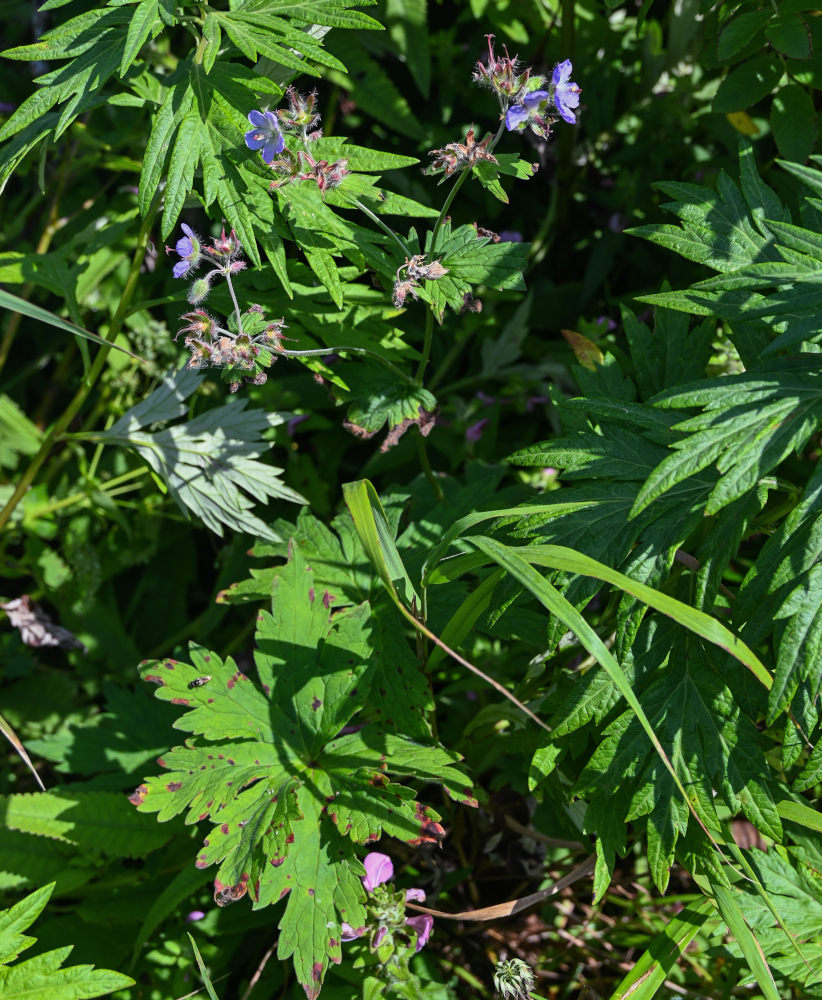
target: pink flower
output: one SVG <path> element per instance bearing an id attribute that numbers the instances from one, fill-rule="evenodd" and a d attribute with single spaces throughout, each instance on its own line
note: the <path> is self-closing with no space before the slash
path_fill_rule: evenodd
<path id="1" fill-rule="evenodd" d="M 370 852 L 363 861 L 367 876 L 362 880 L 364 888 L 371 893 L 380 885 L 392 879 L 394 873 L 392 861 L 388 856 L 377 852 Z"/>
<path id="2" fill-rule="evenodd" d="M 434 923 L 432 915 L 426 914 L 421 914 L 406 919 L 406 925 L 414 929 L 417 933 L 416 952 L 418 952 L 424 947 L 428 940 Z"/>
<path id="3" fill-rule="evenodd" d="M 389 856 L 376 852 L 370 852 L 363 861 L 367 875 L 362 879 L 364 888 L 371 893 L 380 885 L 391 880 L 394 873 L 393 864 Z M 429 939 L 433 926 L 433 918 L 426 913 L 406 918 L 405 923 L 416 932 L 416 951 L 419 952 Z M 341 926 L 342 934 L 342 941 L 352 941 L 366 934 L 368 928 L 364 926 L 354 928 L 344 921 Z M 425 902 L 426 896 L 424 890 L 417 888 L 406 889 L 406 902 Z M 388 927 L 380 926 L 374 935 L 372 947 L 377 948 L 387 933 Z"/>

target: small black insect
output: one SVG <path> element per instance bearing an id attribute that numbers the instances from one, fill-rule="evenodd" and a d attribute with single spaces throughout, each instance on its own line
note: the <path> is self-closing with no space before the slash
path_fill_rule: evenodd
<path id="1" fill-rule="evenodd" d="M 211 675 L 204 675 L 194 679 L 188 684 L 188 688 L 192 689 L 200 687 L 208 683 L 211 679 Z"/>

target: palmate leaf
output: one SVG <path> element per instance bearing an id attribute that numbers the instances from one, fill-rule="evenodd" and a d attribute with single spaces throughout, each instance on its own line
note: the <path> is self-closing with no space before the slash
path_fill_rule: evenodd
<path id="1" fill-rule="evenodd" d="M 76 1000 L 101 996 L 135 985 L 130 977 L 107 970 L 95 970 L 93 966 L 85 965 L 62 968 L 63 963 L 71 952 L 72 946 L 56 949 L 18 963 L 14 966 L 10 965 L 25 950 L 36 942 L 36 938 L 24 934 L 44 909 L 54 888 L 53 883 L 36 890 L 10 908 L 0 911 L 0 996 L 13 1000 Z"/>
<path id="2" fill-rule="evenodd" d="M 338 59 L 323 49 L 314 27 L 318 25 L 365 29 L 381 28 L 378 22 L 352 7 L 368 5 L 373 0 L 308 0 L 293 5 L 282 0 L 244 0 L 227 11 L 210 10 L 204 26 L 205 51 L 203 61 L 185 60 L 170 80 L 169 100 L 193 101 L 193 113 L 182 129 L 182 118 L 160 113 L 156 118 L 148 146 L 158 154 L 146 168 L 141 182 L 143 206 L 152 198 L 169 154 L 171 166 L 167 196 L 171 196 L 171 210 L 167 203 L 163 221 L 163 238 L 171 231 L 181 204 L 180 193 L 191 181 L 198 159 L 202 166 L 206 206 L 217 198 L 224 214 L 247 247 L 254 262 L 259 264 L 249 215 L 244 198 L 248 184 L 227 153 L 240 147 L 245 114 L 255 102 L 252 92 L 281 94 L 281 89 L 264 76 L 216 58 L 223 32 L 246 58 L 256 63 L 258 55 L 292 72 L 316 73 L 319 66 L 343 69 Z M 0 179 L 47 135 L 59 136 L 81 113 L 106 102 L 106 85 L 117 72 L 122 77 L 138 58 L 140 50 L 148 38 L 177 23 L 171 5 L 150 0 L 132 4 L 116 3 L 88 11 L 47 32 L 38 43 L 5 51 L 6 58 L 25 60 L 69 60 L 66 64 L 38 78 L 39 89 L 22 103 L 0 130 L 0 142 L 42 121 L 55 105 L 60 105 L 59 118 L 44 129 L 28 133 L 23 146 L 4 151 Z M 232 101 L 225 79 L 239 76 L 253 85 L 242 101 Z"/>
<path id="3" fill-rule="evenodd" d="M 682 228 L 667 226 L 645 226 L 631 231 L 721 272 L 721 276 L 698 282 L 686 290 L 642 296 L 643 301 L 689 313 L 717 317 L 727 321 L 737 333 L 754 326 L 770 343 L 763 345 L 767 355 L 805 341 L 817 341 L 822 335 L 818 319 L 820 302 L 819 265 L 822 255 L 822 245 L 815 227 L 808 228 L 791 223 L 790 214 L 756 172 L 750 143 L 740 142 L 740 168 L 741 190 L 724 175 L 715 194 L 691 185 L 676 186 L 682 201 L 671 206 L 683 220 Z M 822 170 L 791 163 L 779 163 L 815 194 L 822 190 Z"/>
<path id="4" fill-rule="evenodd" d="M 657 408 L 703 406 L 703 413 L 674 425 L 673 429 L 686 435 L 671 444 L 673 452 L 658 465 L 640 490 L 632 512 L 637 515 L 673 486 L 714 465 L 722 475 L 706 502 L 706 513 L 712 514 L 756 487 L 762 478 L 793 452 L 801 449 L 822 422 L 822 379 L 814 366 L 815 354 L 763 364 L 743 374 L 708 380 L 667 392 L 653 399 Z"/>
<path id="5" fill-rule="evenodd" d="M 822 684 L 822 581 L 819 574 L 822 556 L 822 467 L 818 465 L 805 490 L 801 501 L 768 539 L 743 581 L 733 608 L 734 621 L 746 642 L 757 645 L 773 630 L 776 644 L 776 664 L 773 687 L 769 696 L 768 719 L 772 723 L 780 713 L 787 709 L 801 684 L 806 683 L 811 702 L 816 701 Z"/>
<path id="6" fill-rule="evenodd" d="M 341 610 L 317 583 L 298 543 L 291 541 L 289 561 L 276 578 L 271 613 L 263 612 L 258 620 L 256 661 L 260 687 L 232 663 L 194 645 L 191 665 L 174 661 L 152 662 L 142 668 L 143 677 L 158 684 L 157 696 L 187 709 L 174 726 L 193 735 L 183 747 L 175 747 L 160 759 L 165 775 L 147 779 L 131 798 L 141 811 L 157 813 L 160 822 L 184 812 L 189 824 L 209 817 L 214 825 L 197 860 L 198 867 L 218 864 L 214 898 L 223 905 L 248 893 L 258 908 L 288 897 L 280 925 L 279 956 L 293 956 L 297 975 L 309 996 L 317 996 L 328 961 L 339 961 L 342 920 L 359 927 L 364 923 L 362 873 L 352 845 L 375 840 L 384 832 L 412 843 L 437 840 L 442 834 L 438 813 L 416 801 L 414 790 L 390 778 L 415 778 L 440 785 L 459 802 L 474 805 L 467 780 L 457 767 L 458 756 L 428 741 L 412 740 L 371 723 L 353 733 L 338 735 L 364 705 L 375 674 L 368 603 Z"/>
<path id="7" fill-rule="evenodd" d="M 434 257 L 448 270 L 448 274 L 434 281 L 426 281 L 423 295 L 431 304 L 438 319 L 442 321 L 446 304 L 457 313 L 463 307 L 466 295 L 475 285 L 484 285 L 495 289 L 525 290 L 525 284 L 522 274 L 530 248 L 529 244 L 504 242 L 492 243 L 489 237 L 479 236 L 476 228 L 470 225 L 461 226 L 452 232 L 447 220 L 443 225 Z M 431 252 L 430 242 L 433 232 L 427 233 L 426 252 Z"/>
<path id="8" fill-rule="evenodd" d="M 763 224 L 765 218 L 787 220 L 787 214 L 772 191 L 760 180 L 753 163 L 752 147 L 749 141 L 740 140 L 741 189 L 724 171 L 720 173 L 716 191 L 703 186 L 676 182 L 659 183 L 658 188 L 675 200 L 662 206 L 680 217 L 681 226 L 653 225 L 637 227 L 629 231 L 722 273 L 728 273 L 755 262 L 780 260 L 772 233 Z"/>
<path id="9" fill-rule="evenodd" d="M 784 853 L 754 849 L 750 851 L 749 859 L 756 874 L 780 915 L 788 932 L 794 936 L 793 945 L 783 930 L 774 926 L 772 914 L 759 894 L 755 893 L 750 885 L 742 883 L 737 898 L 738 905 L 753 930 L 778 981 L 781 977 L 803 996 L 818 996 L 822 973 L 822 896 L 818 875 L 821 858 L 817 838 L 801 838 L 801 846 L 790 846 Z M 737 950 L 732 943 L 730 949 L 734 954 Z"/>
<path id="10" fill-rule="evenodd" d="M 217 598 L 227 603 L 269 600 L 275 581 L 282 572 L 292 542 L 298 544 L 314 574 L 315 588 L 330 592 L 333 605 L 369 600 L 372 612 L 370 642 L 372 649 L 371 658 L 374 669 L 369 699 L 375 718 L 384 729 L 416 738 L 429 738 L 431 731 L 426 715 L 434 708 L 430 685 L 402 630 L 397 627 L 396 613 L 378 583 L 348 513 L 337 515 L 329 528 L 303 508 L 295 523 L 279 520 L 273 525 L 284 541 L 278 544 L 258 543 L 252 552 L 256 556 L 269 559 L 276 557 L 284 562 L 251 571 L 251 579 L 235 584 Z M 487 489 L 487 475 L 483 480 L 483 489 Z M 393 511 L 396 519 L 399 507 Z"/>
<path id="11" fill-rule="evenodd" d="M 344 391 L 335 386 L 330 389 L 336 398 L 347 404 L 347 428 L 361 438 L 370 438 L 384 427 L 388 426 L 388 434 L 380 450 L 387 451 L 413 423 L 418 423 L 425 435 L 431 429 L 437 405 L 436 399 L 430 392 L 407 377 L 400 377 L 400 373 L 370 361 L 335 365 L 335 370 L 348 386 L 348 390 Z"/>
<path id="12" fill-rule="evenodd" d="M 683 633 L 675 624 L 648 617 L 633 645 L 634 685 L 643 708 L 690 795 L 704 816 L 714 815 L 714 793 L 720 794 L 733 814 L 740 811 L 767 836 L 781 839 L 781 824 L 774 800 L 775 783 L 765 756 L 768 745 L 741 706 L 737 689 L 740 675 L 734 675 L 734 692 L 727 683 L 725 662 L 717 648 L 704 646 L 697 637 Z M 632 711 L 626 711 L 606 727 L 601 741 L 583 770 L 573 791 L 590 802 L 584 825 L 601 839 L 599 849 L 611 869 L 616 852 L 624 849 L 625 821 L 644 819 L 647 831 L 649 861 L 655 882 L 664 892 L 677 841 L 688 823 L 688 807 L 675 792 L 672 779 L 653 750 Z M 585 724 L 591 711 L 578 712 L 571 697 L 562 709 L 569 714 L 560 722 L 563 734 L 569 732 L 572 712 L 574 727 Z M 579 690 L 576 697 L 589 699 L 589 692 Z"/>
<path id="13" fill-rule="evenodd" d="M 281 469 L 256 461 L 268 446 L 262 437 L 263 430 L 281 424 L 286 418 L 280 414 L 246 409 L 247 400 L 239 399 L 204 412 L 190 421 L 153 433 L 140 429 L 151 423 L 168 419 L 180 412 L 180 401 L 192 393 L 200 381 L 200 377 L 184 368 L 178 373 L 167 376 L 159 388 L 129 411 L 107 431 L 100 435 L 101 442 L 132 447 L 164 481 L 175 500 L 184 511 L 189 510 L 199 517 L 210 530 L 221 536 L 225 526 L 237 531 L 248 531 L 262 538 L 277 540 L 276 536 L 264 521 L 252 514 L 253 503 L 246 493 L 262 503 L 273 497 L 301 503 L 305 500 L 280 480 Z"/>

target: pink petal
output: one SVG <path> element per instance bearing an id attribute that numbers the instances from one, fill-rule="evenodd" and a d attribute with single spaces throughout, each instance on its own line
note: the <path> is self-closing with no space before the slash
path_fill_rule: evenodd
<path id="1" fill-rule="evenodd" d="M 392 861 L 388 856 L 377 852 L 371 852 L 364 858 L 364 865 L 366 872 L 366 877 L 362 880 L 365 889 L 372 892 L 380 885 L 392 879 L 394 873 Z"/>

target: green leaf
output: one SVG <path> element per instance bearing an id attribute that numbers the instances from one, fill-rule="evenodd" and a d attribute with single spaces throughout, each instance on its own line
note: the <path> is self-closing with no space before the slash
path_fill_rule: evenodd
<path id="1" fill-rule="evenodd" d="M 11 398 L 5 395 L 0 395 L 0 467 L 14 469 L 17 465 L 19 456 L 31 456 L 39 450 L 43 435 L 39 428 L 31 421 Z"/>
<path id="2" fill-rule="evenodd" d="M 771 92 L 777 84 L 783 73 L 782 63 L 762 54 L 753 57 L 732 70 L 723 80 L 713 100 L 712 107 L 713 112 L 728 113 L 744 110 L 751 107 Z"/>
<path id="3" fill-rule="evenodd" d="M 251 513 L 253 503 L 245 493 L 263 503 L 274 497 L 302 504 L 303 498 L 284 484 L 280 478 L 282 470 L 256 460 L 267 447 L 261 432 L 284 422 L 284 415 L 256 410 L 246 411 L 247 399 L 238 399 L 205 412 L 186 423 L 174 425 L 162 431 L 151 433 L 140 429 L 156 419 L 151 413 L 161 412 L 161 419 L 194 389 L 190 374 L 184 369 L 180 374 L 167 376 L 158 390 L 127 413 L 99 438 L 102 442 L 132 447 L 165 483 L 178 505 L 199 517 L 210 530 L 222 536 L 224 526 L 272 540 L 278 538 L 265 522 Z"/>
<path id="4" fill-rule="evenodd" d="M 142 857 L 162 846 L 169 836 L 140 820 L 119 792 L 73 792 L 68 789 L 53 789 L 46 792 L 7 795 L 2 798 L 4 824 L 7 829 L 49 838 L 76 845 L 78 850 L 88 853 L 99 851 L 108 856 L 126 858 Z"/>
<path id="5" fill-rule="evenodd" d="M 822 638 L 822 602 L 818 584 L 819 560 L 822 555 L 822 516 L 819 512 L 822 501 L 822 469 L 818 467 L 805 489 L 801 501 L 768 539 L 743 580 L 733 609 L 734 621 L 747 642 L 757 645 L 772 631 L 776 632 L 776 669 L 768 707 L 769 722 L 788 709 L 800 685 L 808 682 L 814 699 L 822 686 L 822 658 L 819 651 Z"/>
<path id="6" fill-rule="evenodd" d="M 201 143 L 201 131 L 200 110 L 196 106 L 191 108 L 183 118 L 177 131 L 168 169 L 162 227 L 163 239 L 169 235 L 181 211 L 186 198 L 191 189 L 196 168 L 200 159 Z"/>
<path id="7" fill-rule="evenodd" d="M 196 962 L 208 994 L 210 1000 L 219 1000 L 207 971 L 196 943 L 192 936 L 189 932 L 188 935 L 194 954 Z"/>
<path id="8" fill-rule="evenodd" d="M 429 301 L 441 323 L 446 304 L 457 312 L 463 307 L 465 295 L 475 286 L 484 285 L 497 289 L 524 290 L 525 286 L 522 274 L 530 248 L 530 244 L 503 242 L 493 244 L 488 237 L 479 236 L 476 229 L 470 225 L 461 226 L 452 232 L 447 221 L 442 227 L 436 250 L 432 250 L 430 243 L 432 232 L 427 233 L 426 252 L 448 269 L 448 274 L 434 281 L 425 281 L 423 296 Z"/>
<path id="9" fill-rule="evenodd" d="M 749 43 L 764 25 L 772 18 L 772 10 L 756 10 L 740 13 L 725 22 L 720 31 L 717 43 L 717 56 L 720 61 L 730 60 Z"/>
<path id="10" fill-rule="evenodd" d="M 424 435 L 430 432 L 437 405 L 436 398 L 427 390 L 391 369 L 369 360 L 363 362 L 336 365 L 335 370 L 348 387 L 347 391 L 332 387 L 334 396 L 347 404 L 347 428 L 358 437 L 368 439 L 387 425 L 388 433 L 381 446 L 383 452 L 389 450 L 410 427 L 417 423 Z"/>
<path id="11" fill-rule="evenodd" d="M 808 24 L 800 15 L 785 14 L 771 20 L 765 31 L 765 36 L 774 48 L 788 58 L 793 59 L 808 59 L 812 52 L 812 36 Z"/>
<path id="12" fill-rule="evenodd" d="M 770 121 L 775 141 L 781 155 L 787 159 L 801 163 L 806 161 L 815 148 L 817 133 L 817 122 L 813 101 L 805 89 L 797 84 L 790 84 L 782 88 L 775 94 L 771 109 Z"/>
<path id="13" fill-rule="evenodd" d="M 637 514 L 672 487 L 704 469 L 715 464 L 722 476 L 707 501 L 706 513 L 712 514 L 757 486 L 758 481 L 793 452 L 803 447 L 822 419 L 822 386 L 817 372 L 809 371 L 805 358 L 793 358 L 760 366 L 744 374 L 729 376 L 718 386 L 715 380 L 708 380 L 662 394 L 654 400 L 658 407 L 704 406 L 703 413 L 676 424 L 675 429 L 687 435 L 672 444 L 673 453 L 659 464 L 639 491 L 632 513 Z"/>
<path id="14" fill-rule="evenodd" d="M 19 313 L 30 318 L 57 328 L 73 335 L 122 352 L 135 360 L 145 363 L 144 359 L 115 343 L 110 342 L 65 320 L 51 312 L 39 306 L 35 305 L 4 290 L 0 289 L 0 306 L 14 312 Z"/>
<path id="15" fill-rule="evenodd" d="M 374 487 L 367 479 L 343 485 L 343 496 L 366 554 L 392 597 L 407 606 L 421 606 L 421 602 L 412 584 L 396 546 L 393 533 Z"/>
<path id="16" fill-rule="evenodd" d="M 333 302 L 340 310 L 343 306 L 343 294 L 342 283 L 332 255 L 327 251 L 320 249 L 311 250 L 305 249 L 305 256 L 311 269 L 317 276 L 330 295 Z"/>
<path id="17" fill-rule="evenodd" d="M 121 78 L 132 64 L 151 33 L 159 12 L 159 0 L 140 0 L 132 14 L 129 26 L 119 71 Z"/>
<path id="18" fill-rule="evenodd" d="M 158 696 L 187 709 L 175 725 L 194 736 L 159 759 L 165 775 L 146 779 L 130 799 L 141 811 L 157 813 L 160 822 L 184 812 L 189 823 L 210 817 L 214 825 L 196 862 L 200 868 L 219 863 L 215 884 L 215 901 L 224 906 L 248 893 L 258 908 L 288 897 L 280 924 L 279 957 L 293 957 L 297 976 L 310 996 L 316 996 L 329 961 L 340 960 L 340 922 L 365 925 L 360 869 L 351 842 L 375 839 L 384 831 L 412 843 L 433 842 L 442 836 L 438 813 L 416 801 L 407 779 L 442 785 L 451 796 L 468 805 L 475 805 L 456 755 L 432 743 L 382 731 L 373 724 L 334 739 L 365 703 L 373 673 L 368 604 L 342 610 L 328 592 L 320 593 L 298 545 L 292 542 L 290 561 L 276 579 L 271 614 L 263 613 L 258 620 L 256 663 L 261 686 L 215 654 L 194 646 L 191 665 L 170 660 L 143 665 L 143 677 L 159 684 Z"/>
<path id="19" fill-rule="evenodd" d="M 10 908 L 0 912 L 0 995 L 11 1000 L 77 1000 L 107 995 L 115 991 L 136 985 L 131 978 L 108 970 L 96 970 L 90 965 L 81 965 L 65 968 L 61 967 L 71 951 L 72 946 L 46 952 L 13 966 L 9 965 L 21 952 L 35 943 L 36 939 L 22 934 L 34 921 L 44 908 L 54 888 L 54 883 L 39 889 Z"/>
<path id="20" fill-rule="evenodd" d="M 619 984 L 611 995 L 610 1000 L 652 1000 L 690 944 L 712 915 L 713 907 L 710 900 L 703 900 L 687 906 L 671 918 Z"/>
<path id="21" fill-rule="evenodd" d="M 746 921 L 739 907 L 734 891 L 718 884 L 712 884 L 712 891 L 720 912 L 739 945 L 750 968 L 766 1000 L 780 1000 L 779 993 L 776 988 L 771 971 L 764 956 L 762 947 Z"/>
<path id="22" fill-rule="evenodd" d="M 723 170 L 719 177 L 716 191 L 697 185 L 667 182 L 656 185 L 663 193 L 677 200 L 662 206 L 680 217 L 681 227 L 658 225 L 637 227 L 628 231 L 674 251 L 685 257 L 724 273 L 757 262 L 780 259 L 770 234 L 763 235 L 752 222 L 747 198 L 751 196 L 747 188 L 745 196 Z"/>

